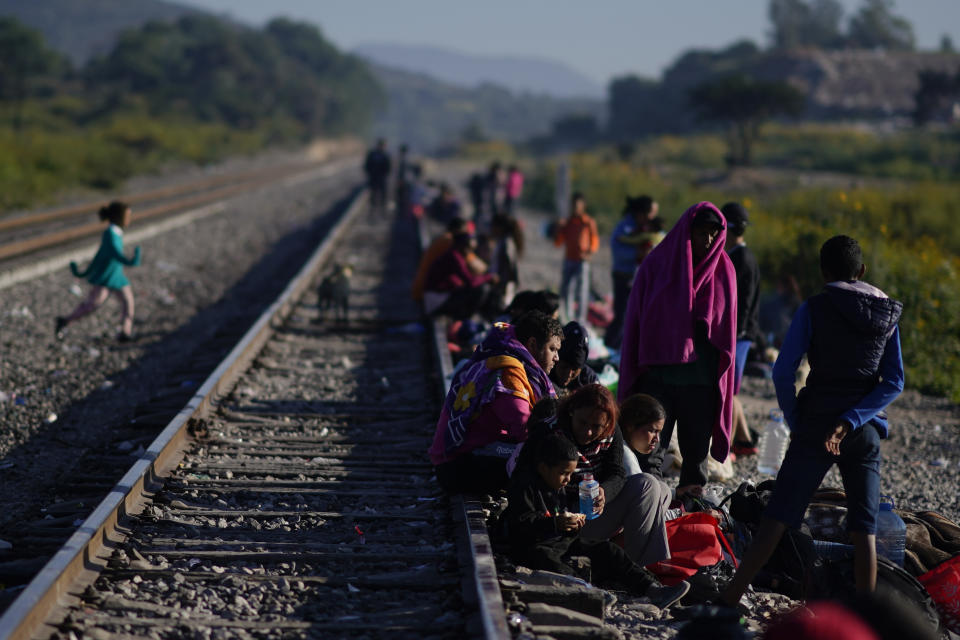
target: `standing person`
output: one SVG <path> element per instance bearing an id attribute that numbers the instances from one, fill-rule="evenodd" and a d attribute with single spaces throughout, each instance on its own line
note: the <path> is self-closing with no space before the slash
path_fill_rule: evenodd
<path id="1" fill-rule="evenodd" d="M 553 433 L 541 439 L 529 459 L 530 463 L 518 468 L 511 477 L 508 494 L 508 506 L 503 516 L 507 541 L 514 561 L 530 568 L 546 570 L 569 575 L 577 575 L 567 560 L 573 555 L 584 555 L 590 558 L 593 579 L 617 578 L 635 592 L 650 598 L 655 605 L 663 610 L 679 600 L 689 591 L 690 583 L 682 582 L 671 587 L 664 586 L 647 570 L 629 558 L 622 549 L 607 539 L 589 542 L 578 535 L 587 522 L 584 514 L 570 511 L 565 492 L 576 472 L 580 455 L 576 446 L 562 433 Z"/>
<path id="2" fill-rule="evenodd" d="M 497 311 L 502 312 L 512 301 L 517 289 L 519 277 L 518 261 L 523 255 L 525 240 L 523 230 L 516 219 L 504 214 L 496 214 L 493 219 L 491 225 L 491 237 L 493 241 L 493 246 L 490 263 L 490 272 L 498 274 L 499 280 L 496 288 L 497 298 Z"/>
<path id="3" fill-rule="evenodd" d="M 534 405 L 542 399 L 556 395 L 547 375 L 556 363 L 563 333 L 558 321 L 540 312 L 528 312 L 514 325 L 496 323 L 466 365 L 455 374 L 444 402 L 429 455 L 436 468 L 437 480 L 443 489 L 452 493 L 492 493 L 507 486 L 506 464 L 516 445 L 527 439 L 527 423 Z"/>
<path id="4" fill-rule="evenodd" d="M 141 249 L 137 245 L 132 258 L 127 258 L 123 252 L 123 231 L 130 224 L 131 210 L 128 204 L 118 201 L 113 201 L 99 210 L 99 218 L 110 223 L 102 236 L 100 247 L 86 270 L 80 272 L 75 262 L 70 262 L 70 269 L 74 276 L 86 279 L 92 286 L 87 298 L 77 306 L 69 316 L 56 318 L 55 332 L 58 338 L 69 324 L 97 310 L 112 293 L 121 301 L 122 307 L 121 331 L 117 336 L 118 341 L 125 342 L 133 340 L 134 298 L 132 289 L 123 269 L 124 265 L 137 267 L 141 261 Z"/>
<path id="5" fill-rule="evenodd" d="M 500 162 L 496 161 L 491 164 L 486 177 L 486 195 L 485 202 L 486 206 L 483 211 L 481 216 L 476 220 L 478 227 L 483 231 L 487 230 L 492 219 L 493 215 L 501 211 L 503 203 L 503 191 L 505 179 L 504 171 Z"/>
<path id="6" fill-rule="evenodd" d="M 484 204 L 487 180 L 482 172 L 473 172 L 466 185 L 470 195 L 470 199 L 473 210 L 472 216 L 474 220 L 480 220 L 484 214 Z"/>
<path id="7" fill-rule="evenodd" d="M 564 257 L 560 290 L 561 306 L 561 313 L 566 320 L 575 320 L 585 326 L 586 322 L 591 280 L 590 275 L 589 262 L 600 246 L 596 223 L 587 213 L 586 200 L 582 193 L 576 191 L 571 198 L 571 216 L 556 227 L 555 246 L 564 247 Z"/>
<path id="8" fill-rule="evenodd" d="M 734 269 L 724 249 L 726 224 L 722 215 L 712 203 L 702 202 L 689 208 L 640 265 L 629 299 L 625 319 L 618 393 L 621 401 L 639 392 L 654 396 L 663 405 L 667 416 L 659 447 L 651 454 L 647 465 L 652 474 L 659 475 L 665 452 L 675 426 L 683 461 L 677 494 L 678 498 L 690 490 L 698 494 L 707 480 L 706 459 L 708 453 L 723 463 L 729 455 L 734 374 L 733 367 L 736 327 L 736 281 Z"/>
<path id="9" fill-rule="evenodd" d="M 386 150 L 386 140 L 380 137 L 375 147 L 368 152 L 364 164 L 364 168 L 370 191 L 370 203 L 371 209 L 385 211 L 386 205 L 387 182 L 391 171 L 391 159 Z"/>
<path id="10" fill-rule="evenodd" d="M 748 211 L 738 202 L 728 202 L 721 209 L 728 226 L 726 249 L 736 272 L 737 290 L 737 331 L 733 407 L 733 422 L 734 452 L 738 455 L 751 455 L 757 453 L 756 444 L 750 433 L 743 407 L 738 396 L 742 377 L 748 354 L 754 345 L 759 345 L 761 337 L 759 325 L 759 300 L 760 278 L 759 265 L 754 255 L 746 245 L 744 235 L 749 222 Z"/>
<path id="11" fill-rule="evenodd" d="M 662 238 L 662 221 L 658 216 L 659 204 L 646 194 L 635 198 L 627 197 L 622 219 L 615 228 L 611 236 L 613 305 L 614 317 L 605 334 L 604 343 L 608 348 L 619 349 L 622 341 L 623 321 L 629 296 L 637 266 Z"/>
<path id="12" fill-rule="evenodd" d="M 904 377 L 898 323 L 904 306 L 877 288 L 862 281 L 865 271 L 860 245 L 852 238 L 840 234 L 827 240 L 820 249 L 820 268 L 826 287 L 800 306 L 789 328 L 772 374 L 778 401 L 791 434 L 790 444 L 777 477 L 777 482 L 753 542 L 721 600 L 734 606 L 771 555 L 788 527 L 798 528 L 813 494 L 834 462 L 838 465 L 847 497 L 847 527 L 854 544 L 855 583 L 858 593 L 875 590 L 877 571 L 875 542 L 879 499 L 880 465 L 880 440 L 889 435 L 885 408 L 903 391 Z M 811 367 L 805 386 L 797 396 L 794 384 L 796 370 L 805 352 Z"/>
<path id="13" fill-rule="evenodd" d="M 507 214 L 513 215 L 516 204 L 519 200 L 522 194 L 524 180 L 524 176 L 516 165 L 510 165 L 507 170 L 505 185 L 504 210 Z"/>

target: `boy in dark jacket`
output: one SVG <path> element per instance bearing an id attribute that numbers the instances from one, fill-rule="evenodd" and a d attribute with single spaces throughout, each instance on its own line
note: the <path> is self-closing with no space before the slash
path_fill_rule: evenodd
<path id="1" fill-rule="evenodd" d="M 860 248 L 855 239 L 840 235 L 826 241 L 820 251 L 820 267 L 827 286 L 797 309 L 772 372 L 778 400 L 791 434 L 791 442 L 777 477 L 777 483 L 754 541 L 721 600 L 734 606 L 756 574 L 770 557 L 787 527 L 798 527 L 812 495 L 833 463 L 838 464 L 848 501 L 847 526 L 855 548 L 854 560 L 856 587 L 860 593 L 875 590 L 877 570 L 875 540 L 879 494 L 880 439 L 887 437 L 888 425 L 884 410 L 903 390 L 904 379 L 898 325 L 903 305 L 862 280 L 865 271 Z M 806 385 L 797 396 L 794 390 L 794 373 L 805 352 L 811 368 Z"/>
<path id="2" fill-rule="evenodd" d="M 680 600 L 690 588 L 686 581 L 673 586 L 662 586 L 651 573 L 631 560 L 621 548 L 607 540 L 594 543 L 586 543 L 577 535 L 585 522 L 585 514 L 568 512 L 564 491 L 577 467 L 578 453 L 574 444 L 561 434 L 550 434 L 539 441 L 532 459 L 533 464 L 520 467 L 513 474 L 508 492 L 508 506 L 503 516 L 508 541 L 514 561 L 527 567 L 571 575 L 576 574 L 566 560 L 575 555 L 587 556 L 591 561 L 593 576 L 598 579 L 616 578 L 634 591 L 647 597 L 660 608 L 666 608 Z"/>

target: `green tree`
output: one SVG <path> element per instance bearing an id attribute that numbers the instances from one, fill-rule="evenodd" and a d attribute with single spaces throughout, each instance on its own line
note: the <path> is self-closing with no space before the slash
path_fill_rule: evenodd
<path id="1" fill-rule="evenodd" d="M 743 75 L 732 75 L 717 80 L 704 83 L 694 88 L 690 93 L 691 104 L 703 119 L 726 123 L 730 126 L 728 139 L 729 151 L 727 159 L 729 165 L 750 165 L 752 161 L 752 148 L 759 136 L 763 122 L 780 115 L 796 116 L 802 113 L 805 102 L 804 95 L 791 85 L 781 82 L 758 81 Z"/>
<path id="2" fill-rule="evenodd" d="M 848 41 L 850 46 L 861 48 L 876 48 L 894 50 L 913 50 L 915 46 L 915 37 L 911 23 L 904 18 L 893 14 L 894 6 L 894 0 L 865 0 L 864 4 L 860 10 L 850 18 L 848 30 Z"/>
<path id="3" fill-rule="evenodd" d="M 803 0 L 769 0 L 768 13 L 773 29 L 771 36 L 774 48 L 791 49 L 802 47 L 835 48 L 842 46 L 843 42 L 841 23 L 843 16 L 843 8 L 838 0 L 811 0 L 807 3 Z"/>
<path id="4" fill-rule="evenodd" d="M 64 57 L 47 48 L 40 33 L 23 25 L 15 19 L 0 17 L 0 99 L 12 107 L 12 125 L 18 130 L 22 125 L 23 107 L 26 100 L 37 92 L 43 84 L 55 81 L 57 77 L 69 68 L 69 64 Z"/>
<path id="5" fill-rule="evenodd" d="M 954 76 L 944 72 L 925 70 L 918 73 L 919 86 L 915 94 L 915 109 L 913 115 L 914 123 L 920 126 L 940 116 L 949 118 L 950 110 L 953 104 L 960 99 L 960 70 Z"/>

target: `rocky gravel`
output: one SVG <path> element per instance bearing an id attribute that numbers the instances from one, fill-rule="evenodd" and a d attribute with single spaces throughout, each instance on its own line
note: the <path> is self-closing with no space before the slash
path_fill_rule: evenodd
<path id="1" fill-rule="evenodd" d="M 135 342 L 123 344 L 115 342 L 120 310 L 117 302 L 111 299 L 97 313 L 71 325 L 61 341 L 53 333 L 54 317 L 68 313 L 86 294 L 87 284 L 71 276 L 67 269 L 5 288 L 0 316 L 0 343 L 4 351 L 0 378 L 0 494 L 0 540 L 14 534 L 24 519 L 45 518 L 42 506 L 57 501 L 56 480 L 85 449 L 114 448 L 124 464 L 118 466 L 118 479 L 152 437 L 148 432 L 139 443 L 111 443 L 111 426 L 131 421 L 134 408 L 165 382 L 173 370 L 189 368 L 192 355 L 225 324 L 250 316 L 273 299 L 323 235 L 316 221 L 361 181 L 359 169 L 290 186 L 263 188 L 230 201 L 224 212 L 142 241 L 143 265 L 126 269 L 136 297 Z M 129 190 L 157 187 L 233 169 L 267 167 L 305 158 L 305 152 L 273 153 L 256 158 L 240 159 L 214 168 L 171 171 L 163 175 L 137 179 Z M 78 194 L 79 201 L 89 201 L 89 194 Z M 183 384 L 196 385 L 202 380 L 187 380 Z"/>

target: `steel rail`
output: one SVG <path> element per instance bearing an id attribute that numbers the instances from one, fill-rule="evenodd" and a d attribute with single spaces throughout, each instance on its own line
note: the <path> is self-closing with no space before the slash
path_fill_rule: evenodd
<path id="1" fill-rule="evenodd" d="M 277 169 L 258 179 L 229 185 L 179 199 L 175 201 L 151 207 L 137 212 L 132 216 L 132 220 L 138 222 L 155 218 L 183 209 L 208 204 L 215 201 L 253 190 L 280 180 L 289 180 L 302 175 L 310 175 L 317 170 L 315 166 L 298 166 L 288 165 L 283 170 Z M 94 222 L 59 231 L 0 245 L 0 261 L 24 255 L 102 233 L 104 227 L 102 222 Z"/>
<path id="2" fill-rule="evenodd" d="M 0 640 L 23 640 L 37 636 L 57 606 L 78 601 L 69 590 L 78 584 L 89 583 L 105 566 L 110 553 L 125 537 L 120 528 L 126 516 L 140 511 L 151 493 L 160 487 L 164 476 L 177 465 L 192 440 L 191 428 L 212 414 L 282 321 L 292 313 L 299 299 L 334 250 L 350 224 L 364 208 L 368 193 L 364 190 L 357 193 L 352 202 L 313 254 L 276 300 L 260 317 L 212 374 L 207 378 L 194 395 L 66 543 L 31 582 L 0 618 Z"/>
<path id="3" fill-rule="evenodd" d="M 505 608 L 499 586 L 494 558 L 481 505 L 475 499 L 460 495 L 453 499 L 451 505 L 455 520 L 463 524 L 473 570 L 471 585 L 478 610 L 483 640 L 509 640 L 511 636 L 506 620 Z M 453 362 L 447 343 L 444 322 L 436 318 L 431 324 L 432 341 L 439 371 L 439 396 L 444 399 L 453 377 Z M 419 220 L 420 247 L 425 250 L 430 241 L 424 220 Z"/>
<path id="4" fill-rule="evenodd" d="M 118 196 L 120 200 L 132 204 L 176 196 L 187 192 L 196 191 L 229 183 L 241 182 L 253 177 L 268 175 L 281 175 L 294 171 L 315 166 L 318 162 L 291 162 L 280 166 L 264 169 L 248 170 L 207 178 L 203 178 L 140 192 Z M 8 218 L 0 219 L 0 232 L 23 228 L 71 218 L 96 212 L 107 200 L 96 200 Z"/>

